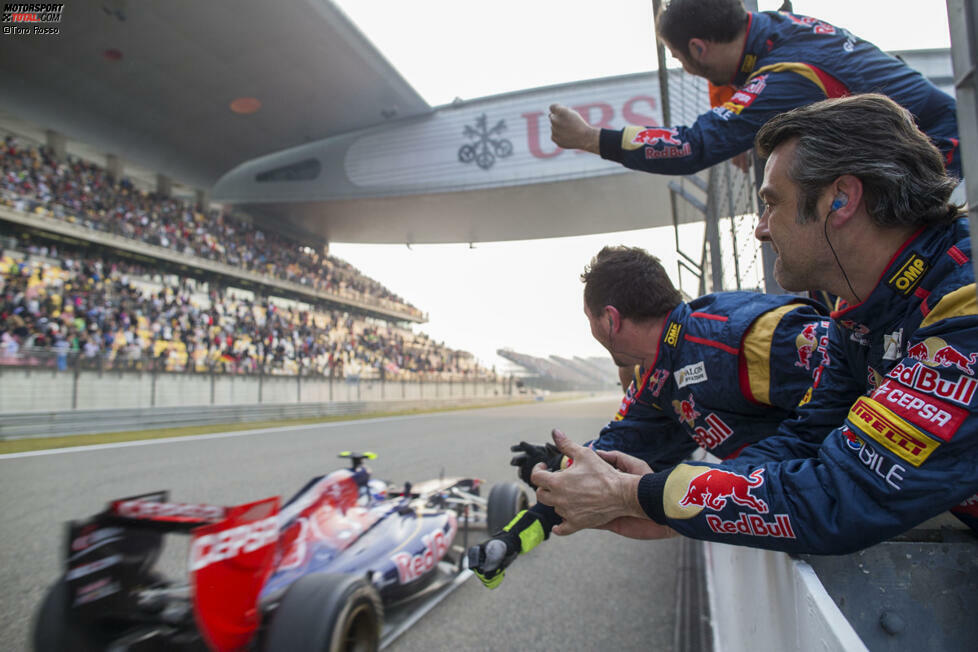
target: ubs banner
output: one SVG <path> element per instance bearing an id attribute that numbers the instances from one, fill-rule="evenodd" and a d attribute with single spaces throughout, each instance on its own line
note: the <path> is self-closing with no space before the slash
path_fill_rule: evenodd
<path id="1" fill-rule="evenodd" d="M 625 172 L 621 166 L 589 153 L 562 150 L 550 141 L 549 105 L 556 102 L 575 108 L 594 126 L 619 129 L 628 124 L 659 126 L 661 115 L 657 76 L 647 73 L 513 93 L 437 108 L 431 114 L 387 124 L 360 132 L 335 137 L 249 161 L 224 176 L 213 189 L 214 199 L 230 201 L 315 201 L 449 192 L 540 183 Z"/>

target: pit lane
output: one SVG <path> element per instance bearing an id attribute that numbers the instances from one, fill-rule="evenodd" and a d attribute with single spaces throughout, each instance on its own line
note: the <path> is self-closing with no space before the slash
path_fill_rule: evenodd
<path id="1" fill-rule="evenodd" d="M 289 496 L 310 478 L 345 465 L 334 455 L 341 450 L 372 450 L 380 457 L 369 464 L 376 477 L 398 482 L 426 480 L 441 474 L 482 477 L 491 483 L 515 479 L 508 446 L 521 440 L 543 443 L 552 427 L 560 427 L 577 442 L 593 437 L 618 406 L 616 397 L 609 395 L 588 400 L 548 403 L 278 429 L 257 434 L 212 438 L 160 440 L 150 445 L 73 450 L 29 457 L 0 458 L 0 493 L 2 500 L 0 563 L 0 636 L 5 650 L 29 650 L 33 613 L 47 585 L 55 579 L 60 569 L 64 521 L 98 511 L 109 499 L 168 488 L 174 501 L 237 504 L 274 495 Z M 674 638 L 678 539 L 655 542 L 630 541 L 605 532 L 587 531 L 565 538 L 553 537 L 528 556 L 516 560 L 501 587 L 489 592 L 473 577 L 387 648 L 395 652 L 442 650 L 598 650 L 672 650 Z M 163 559 L 168 571 L 181 569 L 183 550 L 172 545 Z"/>

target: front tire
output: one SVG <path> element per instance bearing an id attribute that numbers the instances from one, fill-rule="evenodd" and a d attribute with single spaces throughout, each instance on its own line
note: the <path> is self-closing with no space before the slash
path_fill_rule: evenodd
<path id="1" fill-rule="evenodd" d="M 325 573 L 315 573 L 300 578 L 287 589 L 272 618 L 265 646 L 266 652 L 289 652 L 303 650 L 322 652 L 371 652 L 379 648 L 383 610 L 381 600 L 375 588 L 360 576 Z"/>
<path id="2" fill-rule="evenodd" d="M 500 531 L 521 511 L 529 508 L 529 501 L 521 485 L 515 482 L 510 482 L 494 485 L 489 495 L 487 507 L 487 530 L 490 536 Z"/>

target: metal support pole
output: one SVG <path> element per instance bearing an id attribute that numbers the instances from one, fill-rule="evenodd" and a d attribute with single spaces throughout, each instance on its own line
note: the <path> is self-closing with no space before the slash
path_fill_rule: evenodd
<path id="1" fill-rule="evenodd" d="M 947 0 L 948 17 L 951 39 L 951 50 L 957 105 L 957 115 L 960 134 L 960 152 L 965 179 L 964 183 L 968 201 L 968 214 L 972 241 L 978 236 L 978 63 L 978 9 L 973 0 Z M 972 265 L 978 278 L 978 261 L 972 258 Z"/>

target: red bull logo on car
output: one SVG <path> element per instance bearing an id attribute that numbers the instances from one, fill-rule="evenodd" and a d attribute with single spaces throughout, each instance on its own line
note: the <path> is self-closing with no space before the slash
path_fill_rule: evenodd
<path id="1" fill-rule="evenodd" d="M 974 373 L 972 366 L 978 359 L 978 353 L 971 353 L 967 357 L 954 347 L 946 343 L 943 339 L 936 337 L 931 337 L 908 348 L 907 357 L 920 361 L 930 367 L 953 367 L 970 376 Z"/>

